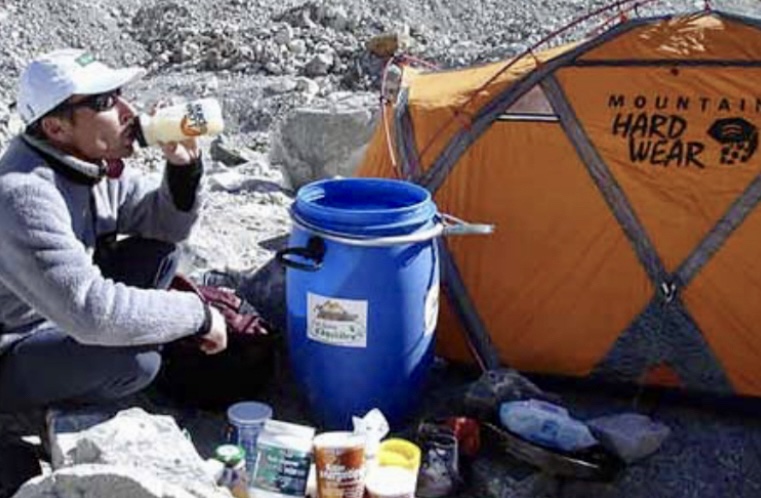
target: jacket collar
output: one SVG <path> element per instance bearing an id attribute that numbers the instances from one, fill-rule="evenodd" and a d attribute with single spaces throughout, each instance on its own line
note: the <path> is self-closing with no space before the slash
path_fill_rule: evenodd
<path id="1" fill-rule="evenodd" d="M 98 164 L 85 161 L 63 152 L 45 141 L 31 136 L 22 132 L 21 137 L 26 144 L 40 154 L 53 169 L 67 178 L 77 183 L 92 185 L 96 184 L 102 179 L 107 176 L 109 169 L 105 162 Z"/>

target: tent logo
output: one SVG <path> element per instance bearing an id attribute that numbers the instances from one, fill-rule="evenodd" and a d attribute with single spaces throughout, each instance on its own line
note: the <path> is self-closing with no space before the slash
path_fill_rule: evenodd
<path id="1" fill-rule="evenodd" d="M 632 163 L 648 163 L 654 166 L 660 166 L 695 167 L 703 169 L 706 165 L 700 159 L 705 147 L 703 142 L 687 140 L 688 120 L 680 115 L 641 112 L 637 113 L 617 113 L 613 118 L 611 129 L 613 135 L 626 139 L 628 146 L 629 158 Z"/>
<path id="2" fill-rule="evenodd" d="M 745 163 L 754 155 L 758 145 L 758 130 L 756 126 L 742 118 L 730 118 L 720 119 L 714 122 L 706 133 L 722 145 L 720 163 L 733 166 L 736 162 Z"/>

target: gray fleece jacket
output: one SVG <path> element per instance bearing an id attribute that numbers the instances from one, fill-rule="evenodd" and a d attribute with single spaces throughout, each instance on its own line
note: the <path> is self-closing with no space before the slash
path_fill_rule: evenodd
<path id="1" fill-rule="evenodd" d="M 106 178 L 102 167 L 65 155 L 42 142 L 23 136 L 13 140 L 0 161 L 0 352 L 24 335 L 53 324 L 82 344 L 109 346 L 145 345 L 163 343 L 198 332 L 206 319 L 205 306 L 195 294 L 174 291 L 138 289 L 104 278 L 92 259 L 96 238 L 104 234 L 115 233 L 142 236 L 170 242 L 178 242 L 186 238 L 197 217 L 202 195 L 200 188 L 188 212 L 177 209 L 170 193 L 166 171 L 160 184 L 127 167 L 118 179 Z M 61 164 L 75 175 L 61 174 Z M 51 167 L 51 161 L 58 166 L 59 171 Z"/>

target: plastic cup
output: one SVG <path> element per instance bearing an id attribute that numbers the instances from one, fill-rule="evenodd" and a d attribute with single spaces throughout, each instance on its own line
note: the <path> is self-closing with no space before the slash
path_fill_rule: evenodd
<path id="1" fill-rule="evenodd" d="M 327 432 L 316 436 L 313 442 L 317 477 L 317 498 L 362 498 L 364 493 L 365 461 L 365 436 L 349 432 L 338 431 L 340 432 Z"/>
<path id="2" fill-rule="evenodd" d="M 365 484 L 366 494 L 367 498 L 415 498 L 416 484 L 416 473 L 404 467 L 392 466 L 381 466 L 372 469 L 368 474 Z"/>
<path id="3" fill-rule="evenodd" d="M 265 421 L 271 419 L 273 412 L 271 407 L 267 404 L 253 401 L 247 401 L 234 404 L 229 407 L 227 411 L 227 416 L 230 426 L 230 434 L 228 439 L 231 444 L 236 444 L 244 448 L 246 456 L 246 469 L 248 473 L 253 472 L 256 456 L 256 443 Z"/>
<path id="4" fill-rule="evenodd" d="M 404 468 L 416 473 L 420 467 L 421 451 L 419 447 L 413 443 L 404 439 L 396 438 L 391 438 L 381 442 L 378 451 L 377 461 L 380 466 L 394 466 Z"/>

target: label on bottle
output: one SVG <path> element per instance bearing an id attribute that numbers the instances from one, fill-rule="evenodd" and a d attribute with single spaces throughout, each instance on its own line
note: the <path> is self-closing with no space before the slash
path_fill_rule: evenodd
<path id="1" fill-rule="evenodd" d="M 185 113 L 180 123 L 180 127 L 183 134 L 189 137 L 194 137 L 206 134 L 208 129 L 208 122 L 204 113 L 203 105 L 198 102 L 190 102 L 186 104 Z"/>
<path id="2" fill-rule="evenodd" d="M 362 498 L 364 489 L 365 464 L 364 443 L 358 445 L 351 442 L 347 437 L 346 446 L 322 447 L 315 443 L 315 457 L 317 476 L 318 496 L 322 498 Z"/>

